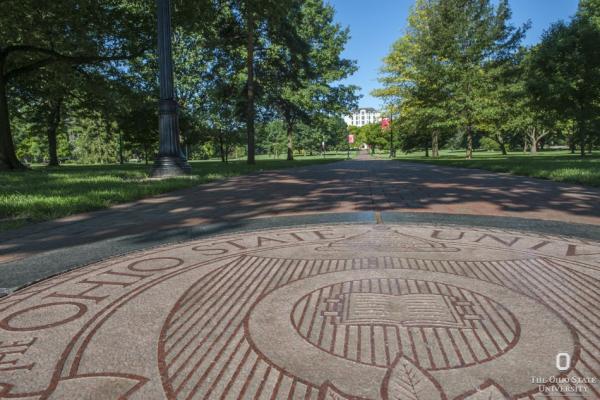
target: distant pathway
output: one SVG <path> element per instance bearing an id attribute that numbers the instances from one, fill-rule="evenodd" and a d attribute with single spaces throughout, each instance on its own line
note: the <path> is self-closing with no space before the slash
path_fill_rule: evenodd
<path id="1" fill-rule="evenodd" d="M 101 241 L 134 234 L 219 223 L 235 223 L 242 220 L 289 215 L 370 211 L 374 212 L 389 211 L 514 217 L 600 225 L 600 189 L 475 170 L 373 159 L 364 153 L 355 159 L 341 162 L 241 176 L 112 207 L 106 210 L 77 215 L 0 234 L 0 264 L 16 260 L 45 251 Z"/>

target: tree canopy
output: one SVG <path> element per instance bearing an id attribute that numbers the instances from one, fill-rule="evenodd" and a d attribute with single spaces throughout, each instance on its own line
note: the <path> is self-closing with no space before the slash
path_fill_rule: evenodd
<path id="1" fill-rule="evenodd" d="M 467 159 L 472 157 L 475 135 L 486 143 L 492 142 L 506 154 L 507 148 L 522 142 L 523 148 L 535 152 L 550 137 L 569 142 L 571 149 L 578 142 L 583 156 L 585 146 L 591 147 L 598 142 L 597 116 L 600 97 L 600 52 L 597 45 L 600 38 L 600 2 L 596 0 L 581 0 L 577 15 L 567 22 L 559 22 L 549 27 L 538 45 L 526 47 L 521 44 L 529 24 L 518 27 L 510 25 L 511 11 L 507 0 L 417 0 L 411 10 L 405 34 L 395 42 L 381 69 L 381 87 L 373 94 L 386 100 L 391 110 L 400 114 L 402 147 L 405 151 L 432 148 L 434 157 L 441 142 L 464 143 Z"/>
<path id="2" fill-rule="evenodd" d="M 129 158 L 151 158 L 156 150 L 157 132 L 158 71 L 156 49 L 156 13 L 154 1 L 110 0 L 48 2 L 3 0 L 0 18 L 0 169 L 20 169 L 24 162 L 44 161 L 57 166 L 62 159 L 91 160 L 113 162 Z M 235 148 L 245 153 L 250 164 L 255 160 L 255 125 L 281 120 L 293 126 L 302 122 L 303 132 L 318 135 L 324 120 L 338 118 L 356 105 L 356 88 L 343 85 L 339 81 L 356 71 L 355 62 L 340 57 L 350 33 L 333 20 L 334 10 L 322 0 L 229 0 L 207 1 L 173 0 L 173 51 L 177 100 L 180 105 L 181 144 L 188 154 L 201 157 L 220 155 L 224 162 Z M 107 145 L 102 149 L 92 144 L 98 140 Z M 88 155 L 107 151 L 107 156 Z M 296 134 L 292 129 L 289 133 L 291 141 Z"/>

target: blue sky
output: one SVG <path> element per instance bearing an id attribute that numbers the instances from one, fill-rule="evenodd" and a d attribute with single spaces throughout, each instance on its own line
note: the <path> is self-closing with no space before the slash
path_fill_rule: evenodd
<path id="1" fill-rule="evenodd" d="M 382 59 L 388 52 L 393 42 L 403 34 L 409 10 L 414 0 L 328 0 L 336 9 L 336 20 L 344 26 L 349 26 L 352 37 L 347 46 L 343 56 L 358 61 L 359 70 L 349 79 L 343 82 L 360 86 L 363 97 L 359 100 L 360 107 L 374 107 L 379 108 L 381 104 L 380 100 L 372 97 L 369 93 L 378 86 L 377 78 Z M 578 0 L 511 0 L 510 4 L 513 12 L 513 23 L 518 26 L 531 19 L 532 27 L 527 33 L 525 44 L 533 44 L 538 42 L 545 29 L 553 22 L 567 19 L 574 14 L 577 8 Z"/>

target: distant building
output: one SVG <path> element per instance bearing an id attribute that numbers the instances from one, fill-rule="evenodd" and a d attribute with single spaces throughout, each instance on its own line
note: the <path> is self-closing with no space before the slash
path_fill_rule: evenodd
<path id="1" fill-rule="evenodd" d="M 351 115 L 344 117 L 344 120 L 348 126 L 354 126 L 361 127 L 368 124 L 377 123 L 381 121 L 381 113 L 373 108 L 360 108 L 354 111 L 353 111 Z"/>

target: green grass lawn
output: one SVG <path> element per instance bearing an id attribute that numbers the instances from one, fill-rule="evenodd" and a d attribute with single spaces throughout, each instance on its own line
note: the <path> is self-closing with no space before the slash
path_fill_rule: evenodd
<path id="1" fill-rule="evenodd" d="M 274 159 L 264 156 L 257 157 L 257 164 L 247 165 L 244 160 L 235 160 L 225 164 L 217 160 L 191 162 L 193 173 L 190 177 L 156 180 L 147 179 L 150 166 L 139 164 L 111 165 L 71 165 L 67 164 L 57 168 L 50 168 L 43 166 L 33 166 L 29 171 L 0 173 L 0 230 L 15 228 L 28 223 L 49 220 L 74 214 L 108 207 L 112 205 L 224 178 L 259 171 L 295 167 L 332 162 L 345 159 L 347 153 L 329 153 L 324 157 L 320 155 L 300 157 L 291 162 L 281 159 Z"/>
<path id="2" fill-rule="evenodd" d="M 527 154 L 521 152 L 509 153 L 506 157 L 498 152 L 475 152 L 472 160 L 465 160 L 465 151 L 451 151 L 445 150 L 440 152 L 440 158 L 436 159 L 424 157 L 424 153 L 398 154 L 396 159 L 401 161 L 422 162 L 431 164 L 457 167 L 476 168 L 497 172 L 507 172 L 513 174 L 553 180 L 558 181 L 600 187 L 600 157 L 598 153 L 581 158 L 578 154 L 571 154 L 567 151 L 553 151 L 539 152 L 535 155 Z"/>

